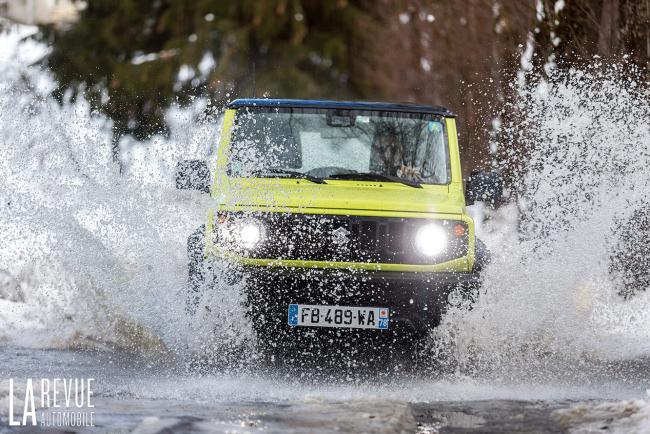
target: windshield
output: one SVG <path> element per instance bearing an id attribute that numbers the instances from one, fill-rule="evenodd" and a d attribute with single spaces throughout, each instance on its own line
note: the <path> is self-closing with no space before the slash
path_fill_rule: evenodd
<path id="1" fill-rule="evenodd" d="M 229 168 L 229 175 L 236 177 L 290 177 L 307 176 L 315 178 L 366 179 L 385 177 L 397 177 L 426 184 L 448 184 L 450 179 L 448 151 L 444 123 L 435 115 L 394 112 L 329 109 L 275 109 L 247 108 L 238 110 L 232 138 Z"/>

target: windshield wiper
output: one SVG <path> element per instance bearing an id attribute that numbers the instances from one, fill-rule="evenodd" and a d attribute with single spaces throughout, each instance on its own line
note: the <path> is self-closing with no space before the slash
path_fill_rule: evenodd
<path id="1" fill-rule="evenodd" d="M 374 173 L 368 172 L 358 172 L 354 173 L 344 173 L 334 174 L 328 177 L 328 179 L 354 179 L 370 181 L 383 181 L 399 183 L 415 188 L 423 188 L 421 184 L 416 181 L 411 180 L 403 178 L 396 176 Z"/>
<path id="2" fill-rule="evenodd" d="M 326 184 L 326 181 L 324 179 L 304 173 L 280 168 L 267 168 L 252 172 L 257 176 L 266 177 L 281 177 L 292 178 L 305 179 L 311 182 L 319 184 Z"/>

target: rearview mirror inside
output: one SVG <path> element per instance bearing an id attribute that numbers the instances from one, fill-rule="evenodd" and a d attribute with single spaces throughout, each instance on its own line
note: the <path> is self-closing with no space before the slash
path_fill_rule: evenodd
<path id="1" fill-rule="evenodd" d="M 326 117 L 327 125 L 331 127 L 351 127 L 355 125 L 355 119 L 348 111 L 344 110 L 328 110 Z"/>

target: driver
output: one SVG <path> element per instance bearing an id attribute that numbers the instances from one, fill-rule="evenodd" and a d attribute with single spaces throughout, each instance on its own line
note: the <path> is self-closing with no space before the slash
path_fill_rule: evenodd
<path id="1" fill-rule="evenodd" d="M 420 168 L 408 166 L 404 164 L 404 145 L 398 133 L 392 128 L 385 127 L 378 130 L 375 134 L 372 145 L 370 167 L 371 171 L 393 176 L 398 176 L 402 178 L 421 181 Z"/>
<path id="2" fill-rule="evenodd" d="M 396 132 L 389 128 L 380 128 L 374 135 L 371 151 L 370 169 L 374 172 L 395 176 L 402 164 L 403 154 L 402 150 L 403 146 Z"/>

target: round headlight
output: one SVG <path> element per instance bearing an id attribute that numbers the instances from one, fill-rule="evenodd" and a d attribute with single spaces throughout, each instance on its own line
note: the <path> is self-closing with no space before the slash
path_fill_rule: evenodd
<path id="1" fill-rule="evenodd" d="M 441 226 L 434 224 L 428 224 L 423 226 L 417 231 L 415 239 L 415 246 L 421 253 L 427 256 L 434 256 L 442 253 L 447 245 L 447 236 L 445 231 Z"/>
<path id="2" fill-rule="evenodd" d="M 239 240 L 244 248 L 249 249 L 254 247 L 262 240 L 263 234 L 263 230 L 260 223 L 253 221 L 246 221 L 242 222 L 239 228 Z"/>

